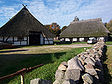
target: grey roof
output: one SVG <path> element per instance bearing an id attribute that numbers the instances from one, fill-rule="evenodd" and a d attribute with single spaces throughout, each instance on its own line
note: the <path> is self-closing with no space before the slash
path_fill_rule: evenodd
<path id="1" fill-rule="evenodd" d="M 0 36 L 28 36 L 29 35 L 29 31 L 34 31 L 43 33 L 46 37 L 52 37 L 53 39 L 54 35 L 55 34 L 53 34 L 46 28 L 45 27 L 45 26 L 36 19 L 29 11 L 26 7 L 24 7 L 13 17 L 4 25 L 0 28 Z"/>
<path id="2" fill-rule="evenodd" d="M 60 38 L 67 37 L 97 37 L 104 36 L 108 36 L 109 31 L 107 29 L 102 22 L 101 19 L 97 18 L 99 19 L 92 19 L 79 21 L 75 21 L 71 22 L 69 26 L 60 34 Z"/>

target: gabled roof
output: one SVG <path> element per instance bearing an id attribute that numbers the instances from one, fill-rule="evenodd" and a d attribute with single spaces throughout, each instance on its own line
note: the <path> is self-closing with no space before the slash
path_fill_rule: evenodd
<path id="1" fill-rule="evenodd" d="M 60 34 L 60 38 L 67 37 L 97 37 L 104 36 L 108 36 L 109 31 L 107 29 L 102 22 L 101 19 L 97 18 L 99 19 L 92 19 L 79 21 L 75 21 L 71 22 L 69 26 Z"/>
<path id="2" fill-rule="evenodd" d="M 41 32 L 47 37 L 54 37 L 54 33 L 53 35 L 49 30 L 45 28 L 43 24 L 42 24 L 30 13 L 28 9 L 24 6 L 17 14 L 13 17 L 4 25 L 0 28 L 0 36 L 28 36 L 29 35 L 29 31 L 32 31 Z"/>

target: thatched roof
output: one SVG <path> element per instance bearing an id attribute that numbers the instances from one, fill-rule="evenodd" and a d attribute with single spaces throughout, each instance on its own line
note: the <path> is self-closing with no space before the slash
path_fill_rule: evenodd
<path id="1" fill-rule="evenodd" d="M 0 36 L 28 36 L 29 35 L 29 31 L 34 31 L 43 33 L 46 37 L 52 37 L 53 39 L 54 35 L 55 34 L 53 34 L 46 28 L 45 27 L 45 26 L 38 21 L 29 11 L 25 6 L 13 17 L 4 25 L 0 28 Z"/>
<path id="2" fill-rule="evenodd" d="M 92 19 L 79 21 L 75 21 L 71 22 L 69 26 L 60 34 L 60 38 L 66 37 L 70 37 L 68 38 L 73 37 L 97 37 L 104 36 L 108 36 L 109 31 L 107 29 L 102 22 L 101 19 L 97 18 L 99 19 Z"/>

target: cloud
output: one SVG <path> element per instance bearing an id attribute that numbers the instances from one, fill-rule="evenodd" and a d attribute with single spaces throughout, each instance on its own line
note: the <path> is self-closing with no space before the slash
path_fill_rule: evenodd
<path id="1" fill-rule="evenodd" d="M 97 1 L 93 1 L 95 2 L 90 5 L 84 7 L 80 9 L 80 11 L 74 13 L 79 16 L 80 16 L 80 17 L 85 19 L 94 18 L 98 18 L 98 17 L 102 18 L 104 22 L 109 21 L 111 18 L 111 13 L 112 15 L 111 9 L 112 11 L 112 4 L 111 6 L 112 0 L 107 3 L 107 0 L 101 0 Z M 72 16 L 72 15 L 71 14 L 71 16 Z M 107 18 L 108 18 L 108 19 L 107 20 Z"/>
<path id="2" fill-rule="evenodd" d="M 34 0 L 29 4 L 29 8 L 31 11 L 37 18 L 39 20 L 45 24 L 49 24 L 53 22 L 56 22 L 62 25 L 66 25 L 67 22 L 69 25 L 70 21 L 69 23 L 71 16 L 69 15 L 73 14 L 73 13 L 78 11 L 81 7 L 81 5 L 83 5 L 82 7 L 89 4 L 90 2 L 89 0 L 88 2 L 85 0 L 86 1 L 82 0 L 77 0 L 79 1 L 75 0 L 64 0 L 62 1 L 58 0 L 59 1 L 53 0 L 46 0 L 46 2 L 45 2 L 41 0 L 38 1 Z M 75 16 L 77 15 L 73 15 L 73 16 L 72 20 Z M 50 3 L 52 6 L 49 6 Z M 52 1 L 52 5 L 51 3 Z"/>
<path id="3" fill-rule="evenodd" d="M 17 13 L 17 8 L 20 6 L 4 6 L 0 8 L 0 26 L 2 26 L 4 24 L 10 19 Z"/>
<path id="4" fill-rule="evenodd" d="M 12 17 L 10 16 L 14 16 L 17 12 L 16 7 L 15 6 L 11 7 L 13 6 L 8 6 L 6 7 L 1 7 L 0 12 L 0 17 L 7 18 L 5 19 L 10 18 Z"/>
<path id="5" fill-rule="evenodd" d="M 107 0 L 23 0 L 22 3 L 25 3 L 23 4 L 28 5 L 27 7 L 30 11 L 41 23 L 46 24 L 51 24 L 53 22 L 57 22 L 60 26 L 61 24 L 61 27 L 65 25 L 67 25 L 73 20 L 75 16 L 78 16 L 80 20 L 81 19 L 87 19 L 98 18 L 102 18 L 104 22 L 106 22 L 110 20 L 111 19 L 112 11 L 111 12 L 112 8 L 112 4 L 111 6 L 112 0 L 109 0 L 107 3 Z M 19 6 L 14 6 L 16 5 L 11 6 L 1 7 L 0 13 L 0 17 L 5 18 L 4 20 L 5 20 L 11 17 L 17 13 L 17 10 L 18 12 L 21 8 L 22 6 L 20 3 Z"/>

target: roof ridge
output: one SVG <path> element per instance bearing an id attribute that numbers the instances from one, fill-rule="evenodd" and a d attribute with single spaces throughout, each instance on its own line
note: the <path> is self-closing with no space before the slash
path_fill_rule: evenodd
<path id="1" fill-rule="evenodd" d="M 84 22 L 97 21 L 102 21 L 102 19 L 100 18 L 97 18 L 93 19 L 88 19 L 86 20 L 74 21 L 69 24 L 77 23 Z"/>
<path id="2" fill-rule="evenodd" d="M 62 32 L 61 31 L 60 38 L 70 37 L 70 38 L 74 37 L 72 38 L 81 37 L 97 37 L 108 36 L 108 32 L 109 33 L 107 29 L 104 25 L 100 18 L 95 18 L 97 19 L 90 19 L 86 20 L 76 21 L 72 22 L 72 24 L 68 24 L 70 25 Z"/>
<path id="3" fill-rule="evenodd" d="M 34 17 L 26 7 L 24 7 L 16 14 L 6 23 L 1 27 L 0 32 L 0 36 L 28 36 L 29 35 L 29 31 L 33 31 L 40 32 L 40 31 L 44 33 L 46 37 L 50 37 L 51 38 L 55 36 L 47 29 L 45 27 L 41 22 L 37 20 L 38 19 Z"/>

